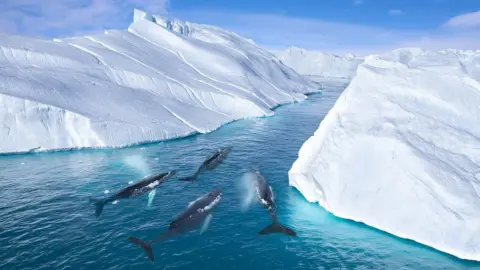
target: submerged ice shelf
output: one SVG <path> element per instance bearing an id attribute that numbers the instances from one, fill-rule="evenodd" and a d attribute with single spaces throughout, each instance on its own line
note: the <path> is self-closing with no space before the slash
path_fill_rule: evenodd
<path id="1" fill-rule="evenodd" d="M 230 121 L 248 117 L 272 115 L 271 108 L 281 104 L 305 100 L 305 93 L 317 91 L 315 84 L 282 64 L 270 53 L 238 35 L 216 27 L 166 19 L 135 10 L 134 19 L 128 30 L 108 30 L 105 34 L 54 40 L 42 40 L 16 36 L 0 35 L 0 152 L 16 152 L 37 149 L 48 150 L 52 149 L 94 147 L 119 147 L 142 142 L 155 141 L 185 136 L 194 133 L 204 133 L 209 132 Z"/>
<path id="2" fill-rule="evenodd" d="M 356 75 L 325 118 L 313 136 L 307 140 L 300 150 L 298 158 L 289 171 L 290 184 L 298 189 L 308 201 L 318 203 L 336 216 L 364 223 L 402 238 L 407 238 L 464 259 L 480 260 L 480 55 L 480 51 L 457 51 L 451 50 L 434 52 L 417 49 L 400 49 L 381 56 L 369 56 L 358 68 Z"/>

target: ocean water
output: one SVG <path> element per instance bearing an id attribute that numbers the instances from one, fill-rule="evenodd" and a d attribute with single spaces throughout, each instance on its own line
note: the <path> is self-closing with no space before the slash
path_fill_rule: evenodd
<path id="1" fill-rule="evenodd" d="M 410 269 L 480 269 L 480 264 L 461 260 L 410 241 L 403 240 L 360 224 L 336 218 L 315 204 L 308 203 L 297 190 L 289 186 L 287 173 L 301 145 L 316 129 L 341 92 L 340 90 L 328 90 L 301 103 L 279 107 L 274 117 L 243 120 L 227 125 L 212 133 L 172 141 L 125 149 L 33 154 L 0 157 L 0 269 Z M 183 183 L 172 179 L 160 186 L 149 207 L 148 195 L 107 205 L 98 221 L 94 216 L 94 207 L 89 202 L 89 197 L 101 198 L 120 189 L 150 173 L 178 170 L 180 177 L 190 175 L 203 160 L 219 146 L 233 146 L 233 150 L 227 160 L 214 171 L 203 174 L 197 183 Z M 192 201 L 215 187 L 222 187 L 224 196 L 214 211 L 211 224 L 203 234 L 195 231 L 171 239 L 153 246 L 156 261 L 153 265 L 140 249 L 127 240 L 127 236 L 135 236 L 145 240 L 151 239 L 165 230 L 172 219 Z M 298 233 L 298 239 L 279 235 L 257 236 L 257 232 L 270 223 L 268 215 L 260 205 L 253 205 L 246 210 L 241 208 L 245 200 L 241 187 L 241 175 L 249 168 L 259 168 L 270 183 L 276 196 L 279 219 Z"/>

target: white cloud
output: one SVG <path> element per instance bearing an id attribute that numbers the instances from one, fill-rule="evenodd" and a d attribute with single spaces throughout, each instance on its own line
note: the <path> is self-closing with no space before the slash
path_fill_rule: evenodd
<path id="1" fill-rule="evenodd" d="M 356 24 L 293 17 L 281 14 L 249 14 L 229 13 L 218 11 L 195 10 L 190 12 L 185 11 L 175 15 L 196 22 L 217 25 L 252 39 L 258 44 L 274 49 L 279 49 L 291 46 L 301 47 L 307 49 L 321 50 L 339 54 L 343 54 L 351 52 L 358 54 L 380 53 L 400 47 L 421 47 L 427 49 L 444 49 L 448 48 L 465 49 L 480 49 L 480 32 L 470 31 L 454 31 L 443 29 L 440 25 L 437 29 L 425 30 L 400 30 L 377 26 L 367 26 Z"/>
<path id="2" fill-rule="evenodd" d="M 251 38 L 258 44 L 273 48 L 283 48 L 291 45 L 308 49 L 321 49 L 332 52 L 354 51 L 357 53 L 364 53 L 371 52 L 373 47 L 376 49 L 383 49 L 384 45 L 392 40 L 396 40 L 399 36 L 412 38 L 416 37 L 412 33 L 381 28 L 344 23 L 303 18 L 298 18 L 280 14 L 244 14 L 195 10 L 191 12 L 183 12 L 179 14 L 181 18 L 186 18 L 191 21 L 217 25 L 236 32 L 241 35 Z"/>
<path id="3" fill-rule="evenodd" d="M 398 9 L 391 9 L 390 11 L 389 9 L 389 14 L 392 15 L 399 15 L 403 14 L 403 11 Z"/>
<path id="4" fill-rule="evenodd" d="M 118 28 L 126 28 L 131 21 L 132 12 L 134 7 L 147 10 L 156 14 L 165 14 L 168 3 L 168 0 L 127 0 L 123 1 L 109 0 L 51 0 L 47 1 L 29 0 L 1 0 L 0 7 L 0 32 L 18 34 L 41 37 L 59 37 L 69 35 L 75 35 L 96 32 L 101 32 L 105 29 Z"/>
<path id="5" fill-rule="evenodd" d="M 470 33 L 458 33 L 450 35 L 444 34 L 436 34 L 426 35 L 415 39 L 409 40 L 405 40 L 395 45 L 398 47 L 419 47 L 434 50 L 438 50 L 450 48 L 457 49 L 471 49 L 476 50 L 480 49 L 480 33 Z"/>
<path id="6" fill-rule="evenodd" d="M 167 9 L 170 2 L 170 0 L 127 0 L 127 2 L 129 2 L 135 7 L 156 15 L 164 15 L 167 13 Z"/>
<path id="7" fill-rule="evenodd" d="M 445 26 L 449 27 L 453 27 L 472 28 L 479 27 L 480 29 L 480 10 L 475 12 L 460 15 L 452 18 L 445 23 Z"/>
<path id="8" fill-rule="evenodd" d="M 283 48 L 289 46 L 294 46 L 325 51 L 342 54 L 349 52 L 360 54 L 379 53 L 399 47 L 412 46 L 417 46 L 429 49 L 455 48 L 460 49 L 480 49 L 480 30 L 476 28 L 478 20 L 479 12 L 456 16 L 444 24 L 451 27 L 443 27 L 439 25 L 438 29 L 424 30 L 400 30 L 377 26 L 368 26 L 356 24 L 304 18 L 293 17 L 285 14 L 247 14 L 227 12 L 223 10 L 195 10 L 173 13 L 181 18 L 196 22 L 216 25 L 236 32 L 241 35 L 251 38 L 258 44 L 272 48 Z M 130 24 L 134 7 L 154 13 L 163 15 L 167 14 L 168 0 L 49 0 L 47 5 L 37 0 L 0 0 L 0 32 L 13 33 L 32 36 L 47 37 L 61 37 L 103 32 L 104 29 L 124 29 Z"/>

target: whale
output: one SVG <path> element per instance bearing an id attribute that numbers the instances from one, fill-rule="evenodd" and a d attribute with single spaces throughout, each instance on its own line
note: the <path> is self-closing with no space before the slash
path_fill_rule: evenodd
<path id="1" fill-rule="evenodd" d="M 212 212 L 215 207 L 220 201 L 222 194 L 220 187 L 212 190 L 204 195 L 189 203 L 187 207 L 170 223 L 166 231 L 160 234 L 150 241 L 144 241 L 138 238 L 131 236 L 127 239 L 136 245 L 143 248 L 144 252 L 151 261 L 154 262 L 154 255 L 152 247 L 153 244 L 158 243 L 173 236 L 190 231 L 196 228 L 199 224 L 204 223 L 204 226 L 201 231 L 202 233 L 210 222 L 212 218 Z"/>
<path id="2" fill-rule="evenodd" d="M 257 233 L 260 235 L 264 235 L 274 233 L 281 233 L 290 236 L 297 236 L 296 232 L 290 228 L 279 223 L 278 218 L 276 214 L 276 205 L 274 199 L 274 194 L 272 189 L 263 175 L 257 170 L 252 170 L 246 173 L 251 177 L 247 177 L 249 180 L 253 188 L 258 201 L 265 209 L 268 213 L 272 221 L 272 224 L 264 228 Z"/>
<path id="3" fill-rule="evenodd" d="M 152 175 L 148 176 L 133 184 L 121 190 L 116 193 L 105 199 L 89 199 L 96 206 L 95 213 L 96 218 L 98 218 L 102 212 L 105 205 L 111 202 L 122 199 L 135 198 L 140 196 L 148 192 L 155 190 L 157 187 L 168 179 L 176 175 L 176 171 L 169 171 L 169 172 Z"/>
<path id="4" fill-rule="evenodd" d="M 214 154 L 213 154 L 209 157 L 201 164 L 197 170 L 194 175 L 187 177 L 181 178 L 178 180 L 182 181 L 185 181 L 192 182 L 196 181 L 200 174 L 204 172 L 213 170 L 217 167 L 227 158 L 229 153 L 230 153 L 232 149 L 231 145 L 227 147 L 223 147 L 216 150 Z"/>

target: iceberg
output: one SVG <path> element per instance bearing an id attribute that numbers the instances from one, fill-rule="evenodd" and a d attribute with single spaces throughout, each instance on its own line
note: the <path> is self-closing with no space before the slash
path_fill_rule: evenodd
<path id="1" fill-rule="evenodd" d="M 274 53 L 280 61 L 290 67 L 300 74 L 309 76 L 317 79 L 326 78 L 330 79 L 335 78 L 351 79 L 355 74 L 359 64 L 363 63 L 364 58 L 356 56 L 353 54 L 348 54 L 344 56 L 340 56 L 319 51 L 312 51 L 294 47 L 290 47 L 285 50 L 279 51 L 275 51 Z"/>
<path id="2" fill-rule="evenodd" d="M 363 223 L 402 238 L 409 239 L 463 259 L 480 261 L 480 51 L 426 51 L 414 48 L 397 49 L 384 55 L 370 55 L 359 65 L 355 76 L 320 125 L 317 131 L 305 142 L 289 172 L 289 184 L 301 192 L 308 201 L 318 203 L 328 211 L 339 217 Z"/>
<path id="3" fill-rule="evenodd" d="M 127 30 L 107 30 L 104 34 L 49 40 L 36 39 L 18 36 L 0 35 L 0 153 L 94 147 L 119 147 L 146 142 L 157 141 L 212 131 L 226 123 L 243 118 L 274 115 L 272 109 L 278 105 L 304 100 L 306 93 L 318 91 L 317 86 L 311 81 L 284 65 L 269 52 L 259 47 L 252 41 L 217 27 L 168 19 L 135 10 L 133 21 Z"/>

